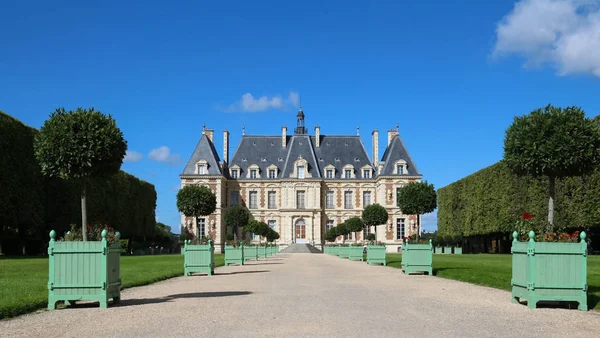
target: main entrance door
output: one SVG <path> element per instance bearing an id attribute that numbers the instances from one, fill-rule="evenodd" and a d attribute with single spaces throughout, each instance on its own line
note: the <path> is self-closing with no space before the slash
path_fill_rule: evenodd
<path id="1" fill-rule="evenodd" d="M 301 220 L 296 221 L 295 228 L 295 242 L 298 243 L 306 243 L 306 224 L 304 220 L 300 219 Z"/>

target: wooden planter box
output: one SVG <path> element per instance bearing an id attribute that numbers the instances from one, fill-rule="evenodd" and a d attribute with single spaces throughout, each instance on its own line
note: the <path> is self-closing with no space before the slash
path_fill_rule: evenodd
<path id="1" fill-rule="evenodd" d="M 275 254 L 278 254 L 279 252 L 279 245 L 276 245 L 275 248 Z"/>
<path id="2" fill-rule="evenodd" d="M 266 247 L 262 245 L 258 245 L 260 246 L 257 246 L 258 250 L 258 258 L 266 258 Z"/>
<path id="3" fill-rule="evenodd" d="M 326 246 L 323 247 L 323 253 L 325 254 L 329 254 L 330 248 L 330 247 L 326 245 Z"/>
<path id="4" fill-rule="evenodd" d="M 361 246 L 350 246 L 349 248 L 348 255 L 348 259 L 352 261 L 364 261 L 364 248 L 361 244 Z"/>
<path id="5" fill-rule="evenodd" d="M 251 245 L 253 246 L 244 246 L 243 249 L 244 250 L 243 255 L 244 261 L 251 260 L 257 260 L 258 256 L 258 250 L 257 246 Z"/>
<path id="6" fill-rule="evenodd" d="M 385 266 L 387 265 L 386 260 L 386 249 L 385 245 L 368 245 L 367 248 L 367 264 L 382 264 Z"/>
<path id="7" fill-rule="evenodd" d="M 242 265 L 243 265 L 244 259 L 244 250 L 243 246 L 244 245 L 235 247 L 236 246 L 225 245 L 225 266 L 227 266 L 231 264 Z"/>
<path id="8" fill-rule="evenodd" d="M 336 245 L 331 248 L 331 254 L 335 256 L 338 256 L 339 257 L 340 248 L 341 247 Z"/>
<path id="9" fill-rule="evenodd" d="M 433 248 L 430 240 L 428 244 L 411 244 L 406 241 L 404 242 L 402 250 L 402 269 L 406 275 L 414 272 L 423 272 L 432 275 L 432 260 Z"/>
<path id="10" fill-rule="evenodd" d="M 348 246 L 340 246 L 339 248 L 338 257 L 343 258 L 347 258 L 349 257 L 349 253 L 350 247 Z"/>
<path id="11" fill-rule="evenodd" d="M 454 247 L 454 254 L 456 255 L 464 253 L 462 252 L 462 247 Z"/>
<path id="12" fill-rule="evenodd" d="M 272 257 L 273 253 L 273 247 L 270 245 L 269 244 L 266 248 L 266 256 L 268 257 Z"/>
<path id="13" fill-rule="evenodd" d="M 184 251 L 184 275 L 187 276 L 193 273 L 205 273 L 209 275 L 214 275 L 214 245 L 211 239 L 209 243 L 204 245 L 192 245 L 191 240 L 187 240 L 183 249 Z"/>
<path id="14" fill-rule="evenodd" d="M 442 254 L 443 252 L 443 248 L 441 247 L 435 247 L 434 249 L 434 253 L 437 254 Z"/>
<path id="15" fill-rule="evenodd" d="M 120 234 L 116 233 L 117 241 L 109 245 L 106 238 L 106 230 L 102 231 L 102 241 L 55 241 L 56 233 L 53 229 L 50 233 L 50 240 L 48 249 L 49 261 L 48 304 L 48 309 L 55 309 L 57 301 L 64 301 L 68 306 L 79 300 L 100 301 L 100 308 L 107 308 L 108 300 L 112 298 L 114 304 L 119 304 L 121 283 L 120 274 L 120 260 L 121 248 L 119 240 Z"/>
<path id="16" fill-rule="evenodd" d="M 445 246 L 443 249 L 443 254 L 452 254 L 452 247 L 450 246 Z"/>
<path id="17" fill-rule="evenodd" d="M 517 242 L 517 232 L 513 232 L 513 241 L 511 250 L 512 256 L 512 302 L 517 304 L 520 297 L 526 300 L 529 308 L 536 308 L 538 301 L 574 301 L 579 303 L 578 309 L 588 311 L 587 298 L 587 245 L 585 232 L 580 233 L 581 243 L 569 242 L 534 242 L 535 233 L 530 230 L 528 242 Z"/>

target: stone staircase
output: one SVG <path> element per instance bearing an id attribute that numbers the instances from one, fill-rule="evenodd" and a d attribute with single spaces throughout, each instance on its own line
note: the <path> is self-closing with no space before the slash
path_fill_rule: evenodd
<path id="1" fill-rule="evenodd" d="M 279 252 L 283 253 L 322 253 L 320 250 L 309 244 L 299 244 L 295 243 L 290 245 L 284 249 Z"/>

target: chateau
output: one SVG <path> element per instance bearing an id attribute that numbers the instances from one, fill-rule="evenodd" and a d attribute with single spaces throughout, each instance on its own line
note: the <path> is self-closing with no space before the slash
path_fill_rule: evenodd
<path id="1" fill-rule="evenodd" d="M 182 222 L 191 232 L 201 236 L 210 236 L 215 242 L 216 252 L 222 251 L 228 229 L 223 220 L 223 213 L 227 207 L 239 204 L 246 206 L 254 218 L 265 222 L 280 234 L 279 245 L 286 246 L 293 243 L 308 243 L 320 248 L 325 244 L 324 232 L 351 217 L 360 216 L 364 207 L 372 203 L 379 203 L 389 211 L 388 223 L 377 227 L 377 240 L 386 243 L 390 252 L 397 252 L 401 244 L 401 238 L 421 231 L 417 227 L 417 215 L 404 215 L 395 204 L 398 189 L 409 182 L 419 181 L 422 177 L 399 136 L 397 127 L 388 131 L 385 150 L 379 161 L 379 131 L 372 131 L 372 160 L 370 159 L 357 131 L 357 135 L 338 136 L 322 134 L 319 126 L 314 127 L 314 135 L 309 135 L 304 120 L 304 113 L 300 107 L 297 117 L 297 125 L 292 135 L 288 135 L 287 127 L 282 127 L 281 136 L 247 135 L 243 132 L 242 138 L 231 160 L 229 153 L 229 131 L 223 131 L 223 151 L 221 160 L 213 144 L 214 130 L 203 128 L 202 135 L 181 176 L 181 187 L 191 184 L 208 186 L 217 196 L 217 209 L 212 215 L 195 219 L 182 215 Z M 368 233 L 374 232 L 373 227 L 366 227 L 362 233 L 354 233 L 346 237 L 346 241 L 363 240 Z M 337 241 L 345 240 L 340 236 Z"/>

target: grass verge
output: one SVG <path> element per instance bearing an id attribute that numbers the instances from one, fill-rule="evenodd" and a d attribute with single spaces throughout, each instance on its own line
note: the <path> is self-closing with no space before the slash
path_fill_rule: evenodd
<path id="1" fill-rule="evenodd" d="M 8 318 L 47 307 L 48 258 L 34 258 L 12 259 L 0 259 L 0 319 Z M 155 256 L 121 256 L 121 271 L 122 289 L 144 285 L 174 277 L 183 275 L 183 255 L 159 255 Z M 224 254 L 215 254 L 215 267 L 224 266 Z"/>
<path id="2" fill-rule="evenodd" d="M 439 277 L 510 291 L 511 287 L 512 266 L 511 255 L 497 254 L 479 254 L 475 255 L 433 255 L 433 274 Z M 600 310 L 600 256 L 588 256 L 588 308 L 596 310 Z M 396 268 L 401 268 L 401 254 L 387 254 L 386 259 L 388 266 Z"/>

